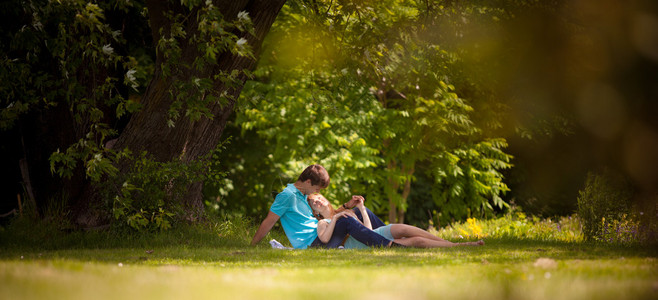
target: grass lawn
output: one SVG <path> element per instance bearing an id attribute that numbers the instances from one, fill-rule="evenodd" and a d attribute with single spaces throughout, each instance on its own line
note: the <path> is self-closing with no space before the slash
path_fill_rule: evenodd
<path id="1" fill-rule="evenodd" d="M 142 241 L 131 247 L 94 247 L 77 245 L 70 247 L 0 246 L 0 299 L 402 299 L 658 299 L 658 257 L 655 249 L 606 246 L 598 244 L 553 242 L 507 239 L 485 239 L 487 245 L 480 247 L 438 249 L 300 250 L 274 250 L 264 242 L 258 247 L 241 246 L 237 243 L 186 241 L 182 239 L 178 243 L 154 242 Z"/>

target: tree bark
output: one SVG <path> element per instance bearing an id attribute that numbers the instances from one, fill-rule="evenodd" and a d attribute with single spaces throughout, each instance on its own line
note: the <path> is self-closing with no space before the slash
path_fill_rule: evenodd
<path id="1" fill-rule="evenodd" d="M 397 207 L 393 198 L 389 196 L 389 213 L 388 220 L 389 218 L 389 223 L 393 224 L 394 223 L 398 223 L 397 220 Z M 394 192 L 397 193 L 398 188 L 399 186 L 397 182 L 394 178 L 390 177 L 388 179 L 389 184 Z M 388 169 L 391 170 L 395 168 L 395 164 L 392 160 L 388 165 Z"/>
<path id="2" fill-rule="evenodd" d="M 165 162 L 179 159 L 184 162 L 190 162 L 207 153 L 218 145 L 229 117 L 234 110 L 235 100 L 230 100 L 224 105 L 216 103 L 210 107 L 213 118 L 202 118 L 194 122 L 184 117 L 179 118 L 173 127 L 168 126 L 168 109 L 174 101 L 169 92 L 174 83 L 171 77 L 164 77 L 161 66 L 165 61 L 160 53 L 156 58 L 156 67 L 154 76 L 141 100 L 142 109 L 133 115 L 114 146 L 115 149 L 129 149 L 136 154 L 146 150 L 156 161 Z M 254 51 L 257 58 L 263 40 L 286 0 L 239 0 L 237 1 L 213 1 L 226 19 L 234 19 L 241 10 L 248 12 L 254 26 L 255 36 L 247 33 L 242 34 Z M 75 213 L 75 222 L 84 227 L 95 227 L 107 219 L 107 212 L 94 211 L 93 207 L 103 200 L 92 185 L 88 185 Z M 199 71 L 191 69 L 183 75 L 188 79 L 194 76 L 203 78 L 211 74 L 236 70 L 252 70 L 256 64 L 255 60 L 226 52 L 217 57 L 217 64 L 209 70 Z M 149 12 L 154 44 L 159 40 L 161 32 L 166 33 L 170 24 L 165 16 L 166 11 L 180 9 L 167 1 L 151 0 L 146 2 Z M 202 199 L 202 183 L 195 183 L 188 187 L 187 195 L 182 198 L 188 219 L 193 221 L 198 219 L 203 215 L 204 207 Z M 213 89 L 220 93 L 225 91 L 230 95 L 230 99 L 237 99 L 247 78 L 241 74 L 239 87 L 228 87 L 219 80 L 214 81 Z M 181 46 L 182 54 L 179 64 L 191 65 L 197 55 L 197 45 L 183 42 Z M 195 33 L 195 23 L 186 28 L 189 37 Z M 119 165 L 119 171 L 125 173 L 130 171 L 129 165 Z M 175 80 L 186 80 L 180 77 Z"/>

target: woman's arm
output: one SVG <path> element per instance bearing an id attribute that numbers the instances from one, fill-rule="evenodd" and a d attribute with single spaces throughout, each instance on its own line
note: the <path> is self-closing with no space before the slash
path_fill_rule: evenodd
<path id="1" fill-rule="evenodd" d="M 372 230 L 373 229 L 372 226 L 371 221 L 368 214 L 366 209 L 362 201 L 357 204 L 358 209 L 360 210 L 363 221 L 364 226 Z"/>
<path id="2" fill-rule="evenodd" d="M 356 207 L 360 210 L 363 221 L 364 226 L 372 230 L 372 224 L 366 209 L 364 205 L 364 201 L 365 199 L 361 196 L 357 195 L 353 195 L 351 200 L 342 206 L 341 206 L 337 212 L 348 211 L 352 211 L 345 207 L 348 205 L 351 205 L 351 207 Z"/>
<path id="3" fill-rule="evenodd" d="M 335 222 L 330 222 L 330 223 L 323 219 L 318 222 L 317 229 L 318 237 L 323 243 L 327 243 L 331 237 L 332 234 L 334 229 L 335 224 L 332 224 Z M 332 228 L 327 228 L 330 227 Z"/>
<path id="4" fill-rule="evenodd" d="M 319 220 L 317 229 L 318 237 L 323 243 L 327 243 L 332 237 L 336 222 L 340 217 L 346 217 L 354 213 L 350 211 L 344 211 L 334 215 L 331 220 L 331 222 L 327 222 L 326 220 Z"/>

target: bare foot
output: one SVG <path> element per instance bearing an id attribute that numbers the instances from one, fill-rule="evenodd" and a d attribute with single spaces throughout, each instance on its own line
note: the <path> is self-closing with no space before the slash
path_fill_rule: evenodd
<path id="1" fill-rule="evenodd" d="M 472 242 L 466 242 L 461 244 L 463 244 L 469 246 L 481 246 L 485 244 L 483 240 L 478 240 L 480 241 Z"/>

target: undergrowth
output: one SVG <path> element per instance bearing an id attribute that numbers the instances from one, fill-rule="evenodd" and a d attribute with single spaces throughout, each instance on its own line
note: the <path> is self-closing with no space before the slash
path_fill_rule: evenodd
<path id="1" fill-rule="evenodd" d="M 164 247 L 174 245 L 185 245 L 193 247 L 244 247 L 248 245 L 255 230 L 255 226 L 251 220 L 243 217 L 224 217 L 215 217 L 196 224 L 180 224 L 171 230 L 146 232 L 133 230 L 123 227 L 92 231 L 64 231 L 52 226 L 47 222 L 24 218 L 17 218 L 6 226 L 0 226 L 0 246 L 6 249 L 27 250 L 31 249 L 50 250 L 62 249 L 91 248 L 153 247 Z M 285 234 L 274 229 L 270 236 L 279 240 L 285 240 Z"/>
<path id="2" fill-rule="evenodd" d="M 523 239 L 528 239 L 546 241 L 573 242 L 580 242 L 584 241 L 581 224 L 577 215 L 555 218 L 557 219 L 543 219 L 533 216 L 528 216 L 524 213 L 520 211 L 513 211 L 500 217 L 486 220 L 479 220 L 474 218 L 470 218 L 465 222 L 455 223 L 439 230 L 434 229 L 430 229 L 430 231 L 445 239 L 476 239 L 497 238 L 510 239 L 508 238 Z"/>
<path id="3" fill-rule="evenodd" d="M 179 224 L 170 230 L 145 232 L 132 230 L 124 226 L 97 231 L 81 231 L 61 230 L 46 221 L 38 221 L 28 218 L 17 218 L 5 226 L 0 226 L 0 245 L 4 250 L 33 250 L 86 249 L 153 247 L 167 247 L 175 245 L 181 245 L 194 248 L 206 247 L 215 248 L 247 248 L 258 226 L 254 220 L 235 215 L 216 215 L 208 217 L 205 221 L 195 224 Z M 464 222 L 458 222 L 440 229 L 430 228 L 430 232 L 445 239 L 455 242 L 483 239 L 488 243 L 492 241 L 529 241 L 537 243 L 584 244 L 608 247 L 646 248 L 647 244 L 623 244 L 594 241 L 586 241 L 583 236 L 581 223 L 577 215 L 548 219 L 542 219 L 532 216 L 528 216 L 519 210 L 514 210 L 500 217 L 486 220 L 471 218 Z M 258 247 L 269 248 L 268 240 L 275 239 L 289 246 L 287 238 L 279 226 L 275 227 L 264 239 Z"/>

